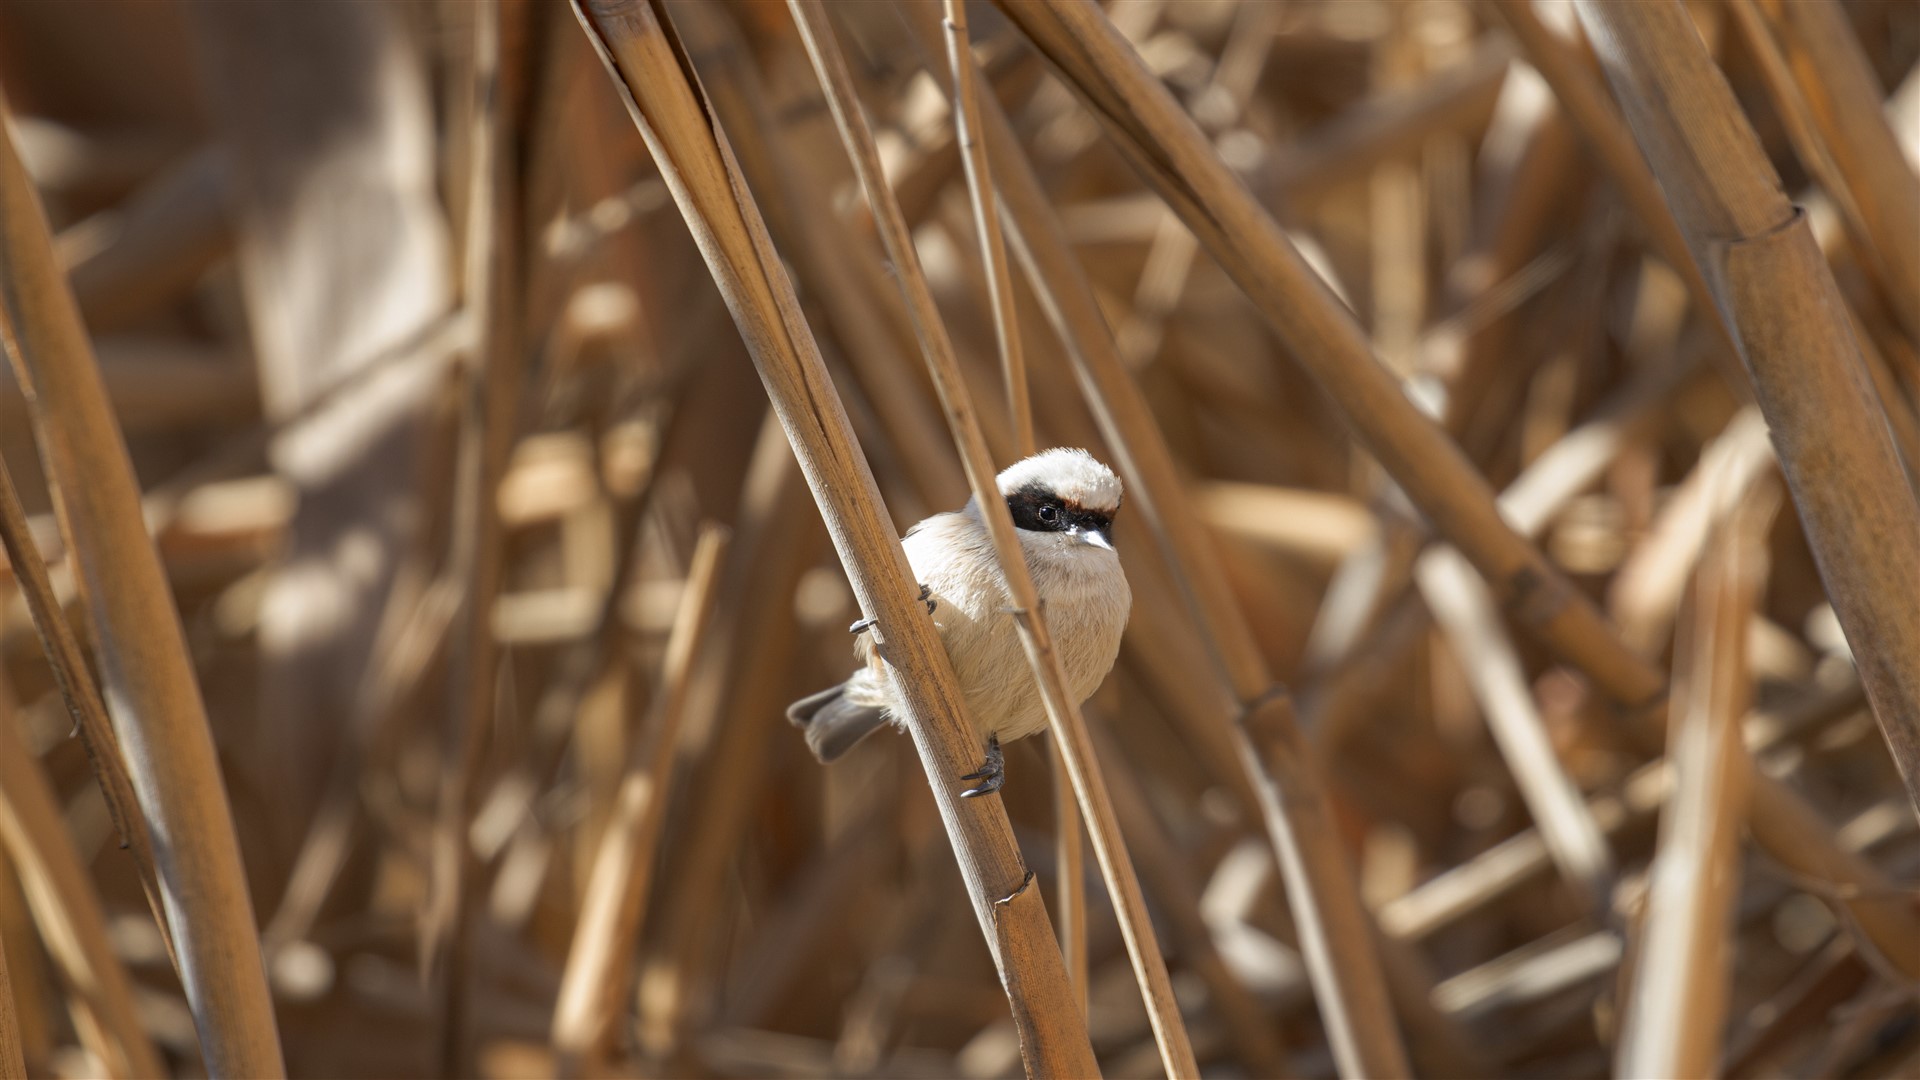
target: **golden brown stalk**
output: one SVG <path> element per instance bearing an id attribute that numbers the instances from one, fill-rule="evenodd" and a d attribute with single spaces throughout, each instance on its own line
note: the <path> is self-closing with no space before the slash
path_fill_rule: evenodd
<path id="1" fill-rule="evenodd" d="M 789 4 L 909 304 L 921 350 L 937 390 L 978 507 L 992 537 L 1028 660 L 1044 697 L 1055 746 L 1063 756 L 1109 890 L 1168 1076 L 1198 1077 L 1198 1070 L 1171 984 L 1079 706 L 1066 689 L 1066 679 L 1008 509 L 952 345 L 921 267 L 908 226 L 886 183 L 877 147 L 822 6 L 817 0 L 791 0 Z"/>
<path id="2" fill-rule="evenodd" d="M 151 829 L 165 906 L 207 1067 L 212 1076 L 278 1077 L 284 1066 L 234 827 L 200 691 L 170 588 L 141 515 L 139 490 L 73 298 L 54 260 L 47 222 L 9 134 L 0 138 L 0 331 L 19 382 L 32 390 L 32 420 L 45 467 L 59 493 L 59 524 L 82 581 L 106 699 L 118 705 L 113 714 L 137 795 Z"/>
<path id="3" fill-rule="evenodd" d="M 700 655 L 712 614 L 728 532 L 723 526 L 709 526 L 696 547 L 667 649 L 645 746 L 636 744 L 620 786 L 613 818 L 603 832 L 562 978 L 552 1034 L 563 1073 L 573 1074 L 594 1063 L 612 1034 L 612 1023 L 626 995 L 638 933 L 645 920 L 654 863 L 667 808 L 693 659 Z"/>
<path id="4" fill-rule="evenodd" d="M 1677 3 L 1614 5 L 1582 2 L 1579 9 L 1641 146 L 1654 166 L 1675 215 L 1731 323 L 1806 533 L 1875 712 L 1912 798 L 1920 807 L 1920 621 L 1908 605 L 1886 603 L 1887 597 L 1920 595 L 1920 545 L 1887 542 L 1887 538 L 1920 535 L 1920 512 L 1899 461 L 1836 286 L 1803 214 L 1793 207 L 1728 86 L 1702 45 L 1684 9 Z"/>
<path id="5" fill-rule="evenodd" d="M 1226 774 L 1244 776 L 1258 804 L 1289 894 L 1331 1042 L 1349 1072 L 1376 1077 L 1408 1072 L 1367 919 L 1340 843 L 1327 795 L 1284 694 L 1279 694 L 1145 397 L 1125 367 L 1094 292 L 1040 183 L 998 103 L 981 99 L 982 134 L 998 162 L 1002 208 L 1012 225 L 1015 253 L 1072 360 L 1081 388 L 1163 553 L 1221 668 L 1197 696 L 1215 704 L 1183 712 L 1212 719 L 1206 736 L 1233 764 Z M 909 2 L 898 6 L 929 55 L 936 55 L 929 8 Z M 1174 683 L 1186 689 L 1195 683 L 1191 666 Z M 1149 647 L 1143 652 L 1156 663 L 1169 654 Z"/>
<path id="6" fill-rule="evenodd" d="M 1622 1076 L 1700 1076 L 1710 1074 L 1718 1061 L 1735 929 L 1731 922 L 1739 886 L 1740 833 L 1746 816 L 1748 764 L 1740 724 L 1749 696 L 1748 627 L 1765 574 L 1764 535 L 1778 504 L 1776 487 L 1751 493 L 1702 554 L 1692 604 L 1692 620 L 1678 649 L 1669 750 L 1672 785 L 1652 866 L 1639 952 L 1616 1057 Z M 1748 484 L 1724 473 L 1715 486 Z"/>
<path id="7" fill-rule="evenodd" d="M 977 70 L 971 51 L 964 0 L 944 0 L 948 66 L 956 89 L 953 121 L 988 283 L 995 334 L 1008 398 L 1016 457 L 1024 458 L 1036 452 L 1033 416 L 1011 274 L 986 145 L 980 134 Z M 1067 966 L 1083 1013 L 1087 1007 L 1088 969 L 1084 848 L 1081 837 L 1082 825 L 1064 756 L 1055 742 L 1050 758 L 1054 787 L 1058 929 Z"/>
<path id="8" fill-rule="evenodd" d="M 724 135 L 704 106 L 669 24 L 652 4 L 629 0 L 576 3 L 576 12 L 661 169 L 746 342 L 819 506 L 863 612 L 878 619 L 875 630 L 904 707 L 902 711 L 954 847 L 974 909 L 1007 992 L 1030 1073 L 1038 1075 L 1095 1075 L 1098 1071 L 1042 902 L 1019 855 L 1003 808 L 997 800 L 960 799 L 954 779 L 976 766 L 979 747 L 956 682 L 864 460 L 751 197 L 741 183 Z"/>

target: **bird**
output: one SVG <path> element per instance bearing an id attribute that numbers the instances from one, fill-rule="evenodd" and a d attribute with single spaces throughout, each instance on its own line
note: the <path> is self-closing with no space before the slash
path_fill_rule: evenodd
<path id="1" fill-rule="evenodd" d="M 1074 701 L 1083 703 L 1099 686 L 1115 663 L 1131 605 L 1131 592 L 1112 538 L 1112 525 L 1124 495 L 1120 478 L 1083 448 L 1054 448 L 1021 459 L 996 475 L 997 492 L 1005 500 Z M 1000 790 L 1005 778 L 1002 744 L 1046 729 L 1047 717 L 1041 692 L 1029 668 L 1013 613 L 1013 606 L 978 499 L 970 499 L 961 510 L 933 515 L 910 528 L 901 542 L 958 679 L 968 711 L 987 744 L 983 765 L 959 779 L 981 781 L 960 795 L 973 798 Z M 893 688 L 868 630 L 872 619 L 854 623 L 856 671 L 840 684 L 801 699 L 787 709 L 788 720 L 802 729 L 808 746 L 823 764 L 837 759 L 874 730 L 902 719 Z"/>

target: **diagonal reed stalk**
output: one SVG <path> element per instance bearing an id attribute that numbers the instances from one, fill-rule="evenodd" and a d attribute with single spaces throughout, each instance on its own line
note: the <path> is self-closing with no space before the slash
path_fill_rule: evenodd
<path id="1" fill-rule="evenodd" d="M 596 1062 L 614 1030 L 612 1023 L 625 996 L 640 928 L 644 924 L 654 863 L 666 814 L 693 662 L 699 656 L 711 622 L 728 532 L 724 527 L 709 526 L 698 541 L 666 650 L 660 684 L 643 742 L 637 741 L 621 782 L 613 815 L 602 834 L 563 975 L 553 1023 L 553 1043 L 561 1058 L 561 1073 L 574 1076 Z"/>
<path id="2" fill-rule="evenodd" d="M 1032 883 L 998 799 L 959 799 L 957 777 L 976 766 L 980 743 L 931 620 L 919 600 L 903 552 L 793 293 L 721 131 L 702 99 L 690 65 L 660 8 L 638 0 L 576 0 L 575 12 L 659 166 L 745 341 L 815 498 L 863 612 L 878 620 L 874 630 L 901 702 L 901 709 L 955 851 L 971 902 L 1008 996 L 1030 1075 L 1093 1076 L 1099 1071 L 1041 899 Z"/>
<path id="3" fill-rule="evenodd" d="M 790 0 L 790 7 L 907 300 L 920 346 L 946 416 L 977 506 L 988 526 L 1027 657 L 1043 696 L 1055 744 L 1065 762 L 1118 918 L 1167 1074 L 1171 1077 L 1198 1077 L 1198 1069 L 1145 904 L 1078 702 L 1073 699 L 1006 502 L 997 488 L 996 472 L 951 342 L 922 269 L 906 221 L 887 184 L 877 148 L 822 4 L 815 0 Z"/>
<path id="4" fill-rule="evenodd" d="M 35 544 L 9 470 L 0 461 L 0 539 L 36 627 L 58 687 L 84 745 L 117 833 L 131 854 L 159 930 L 171 951 L 171 937 L 164 911 L 151 840 L 100 693 L 58 599 L 41 553 Z"/>
<path id="5" fill-rule="evenodd" d="M 153 844 L 163 902 L 207 1069 L 212 1076 L 273 1077 L 285 1071 L 235 829 L 194 669 L 167 579 L 142 517 L 138 486 L 73 297 L 55 259 L 45 215 L 8 132 L 0 133 L 0 332 L 21 386 L 30 388 L 31 420 L 57 502 L 60 530 L 81 579 L 104 693 Z M 8 111 L 0 104 L 0 128 L 8 125 Z"/>
<path id="6" fill-rule="evenodd" d="M 1025 458 L 1036 452 L 1032 409 L 1010 267 L 986 145 L 980 134 L 977 70 L 971 51 L 965 0 L 944 0 L 946 49 L 956 105 L 952 117 L 990 292 L 990 304 L 1009 405 L 1016 457 Z M 1058 896 L 1056 903 L 1063 953 L 1083 1011 L 1087 1011 L 1088 972 L 1083 828 L 1063 753 L 1056 742 L 1049 757 L 1053 774 Z"/>
<path id="7" fill-rule="evenodd" d="M 1578 8 L 1624 111 L 1733 330 L 1818 566 L 1875 713 L 1913 801 L 1920 807 L 1920 620 L 1909 605 L 1885 603 L 1887 597 L 1920 595 L 1920 547 L 1901 539 L 1920 536 L 1920 511 L 1905 476 L 1841 298 L 1804 213 L 1791 206 L 1751 127 L 1679 3 L 1620 5 L 1583 2 Z"/>
<path id="8" fill-rule="evenodd" d="M 1120 355 L 1087 275 L 999 103 L 985 96 L 980 103 L 981 133 L 999 166 L 999 197 L 1023 268 L 1070 358 L 1086 399 L 1125 476 L 1135 504 L 1151 527 L 1168 567 L 1221 664 L 1219 695 L 1226 709 L 1199 709 L 1194 715 L 1216 718 L 1236 767 L 1257 799 L 1295 915 L 1333 1046 L 1366 1076 L 1405 1073 L 1406 1065 L 1365 913 L 1339 842 L 1327 796 L 1285 697 L 1273 693 L 1275 685 L 1144 395 Z M 929 6 L 908 2 L 896 6 L 930 56 L 937 38 Z M 938 80 L 939 64 L 928 65 Z"/>

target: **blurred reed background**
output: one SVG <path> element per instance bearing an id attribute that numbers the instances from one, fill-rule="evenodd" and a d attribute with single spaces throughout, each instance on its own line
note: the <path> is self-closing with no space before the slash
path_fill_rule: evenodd
<path id="1" fill-rule="evenodd" d="M 0 1076 L 1018 1076 L 1920 1076 L 1920 517 L 1909 469 L 1920 449 L 1920 10 L 1902 2 L 1408 0 L 626 1 L 273 4 L 180 0 L 2 1 L 0 67 L 8 117 L 0 169 L 0 523 L 10 582 L 0 621 Z M 892 539 L 1034 445 L 1087 446 L 1129 485 L 1116 536 L 1136 599 L 1120 663 L 1094 699 L 1009 751 L 1002 797 L 958 802 L 951 777 L 978 755 Z M 851 669 L 847 624 L 865 612 L 887 627 L 915 715 L 824 769 L 781 710 Z"/>

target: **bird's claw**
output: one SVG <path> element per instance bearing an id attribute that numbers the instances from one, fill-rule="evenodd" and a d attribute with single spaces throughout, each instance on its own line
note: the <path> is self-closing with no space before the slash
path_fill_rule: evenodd
<path id="1" fill-rule="evenodd" d="M 961 798 L 971 798 L 1000 791 L 1004 783 L 1004 755 L 997 736 L 991 736 L 988 742 L 986 759 L 978 769 L 959 778 L 963 780 L 980 780 L 979 784 L 960 793 Z"/>
<path id="2" fill-rule="evenodd" d="M 862 618 L 852 623 L 849 627 L 849 633 L 855 635 L 865 632 L 873 627 L 877 622 L 877 618 Z M 922 584 L 917 599 L 925 603 L 929 614 L 933 613 L 937 606 L 937 599 L 933 598 L 929 586 Z"/>

